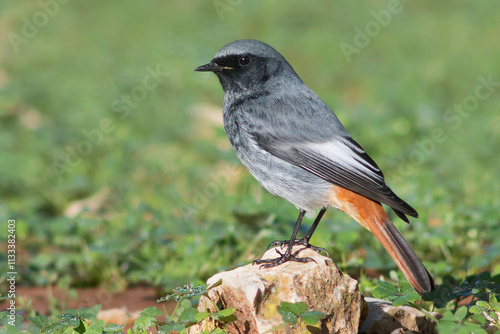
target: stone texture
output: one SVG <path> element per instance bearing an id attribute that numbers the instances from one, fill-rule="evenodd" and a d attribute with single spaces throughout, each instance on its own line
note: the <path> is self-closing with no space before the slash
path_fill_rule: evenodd
<path id="1" fill-rule="evenodd" d="M 223 309 L 232 307 L 236 308 L 237 321 L 226 325 L 230 333 L 263 333 L 282 324 L 283 320 L 281 316 L 277 311 L 277 306 L 283 301 L 294 303 L 303 302 L 309 305 L 310 309 L 325 313 L 327 317 L 315 328 L 303 326 L 292 329 L 288 325 L 273 333 L 357 333 L 362 316 L 366 315 L 367 307 L 358 288 L 357 281 L 340 271 L 330 258 L 323 256 L 312 250 L 297 245 L 292 251 L 302 250 L 299 257 L 312 257 L 316 262 L 305 263 L 289 262 L 273 268 L 265 269 L 251 264 L 226 272 L 217 273 L 206 282 L 210 285 L 222 279 L 221 285 L 209 291 L 210 298 Z M 213 311 L 213 305 L 206 297 L 202 297 L 198 307 L 198 311 L 203 311 L 207 308 Z M 270 249 L 263 255 L 265 259 L 278 257 L 275 249 Z M 190 333 L 196 333 L 206 328 L 206 324 L 202 323 L 191 328 Z"/>
<path id="2" fill-rule="evenodd" d="M 393 334 L 400 333 L 420 333 L 424 334 L 429 333 L 436 333 L 436 324 L 430 319 L 426 317 L 423 313 L 416 309 L 409 306 L 403 306 L 395 307 L 389 302 L 379 299 L 366 297 L 365 299 L 369 308 L 368 318 L 363 322 L 360 329 L 360 333 L 366 333 L 370 334 L 381 333 L 389 333 Z"/>

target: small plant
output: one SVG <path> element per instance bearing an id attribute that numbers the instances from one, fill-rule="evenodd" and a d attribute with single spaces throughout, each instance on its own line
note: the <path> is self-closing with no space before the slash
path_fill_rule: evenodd
<path id="1" fill-rule="evenodd" d="M 472 322 L 470 317 L 468 315 L 467 306 L 461 306 L 456 312 L 448 311 L 444 313 L 442 318 L 438 320 L 437 324 L 438 324 L 437 328 L 439 332 L 446 333 L 466 334 L 471 333 L 479 334 L 488 333 L 481 327 L 486 324 L 486 319 L 483 317 L 478 317 L 479 322 Z"/>
<path id="2" fill-rule="evenodd" d="M 500 294 L 500 275 L 491 276 L 490 272 L 483 272 L 477 275 L 467 276 L 461 284 L 454 277 L 448 276 L 443 277 L 443 283 L 437 286 L 435 291 L 430 292 L 423 296 L 421 301 L 417 303 L 420 297 L 405 280 L 401 280 L 397 285 L 382 281 L 378 282 L 377 287 L 373 292 L 373 297 L 389 300 L 396 306 L 409 305 L 418 309 L 436 322 L 438 331 L 445 333 L 486 333 L 484 327 L 490 325 L 500 328 L 498 295 Z M 435 318 L 425 310 L 431 309 L 442 309 L 442 317 Z"/>
<path id="3" fill-rule="evenodd" d="M 479 318 L 483 317 L 483 319 L 486 319 L 491 323 L 500 329 L 500 321 L 499 317 L 500 311 L 500 306 L 498 302 L 497 297 L 493 294 L 489 294 L 489 301 L 485 301 L 481 300 L 476 302 L 476 305 L 474 305 L 469 308 L 469 312 L 474 313 L 473 319 L 480 322 L 482 321 Z M 484 322 L 481 323 L 484 325 Z"/>
<path id="4" fill-rule="evenodd" d="M 319 323 L 321 319 L 325 318 L 325 314 L 321 312 L 312 310 L 308 312 L 309 306 L 305 303 L 301 302 L 293 303 L 285 302 L 281 302 L 277 307 L 278 312 L 283 317 L 284 324 L 270 330 L 270 332 L 286 326 L 290 326 L 294 328 L 298 326 L 313 326 Z"/>
<path id="5" fill-rule="evenodd" d="M 176 301 L 176 305 L 171 314 L 156 307 L 150 307 L 143 310 L 135 321 L 133 327 L 127 330 L 126 334 L 147 334 L 153 327 L 160 333 L 168 333 L 177 332 L 181 334 L 185 334 L 190 327 L 205 320 L 206 327 L 202 333 L 229 333 L 225 325 L 236 320 L 235 308 L 221 309 L 208 295 L 208 291 L 220 285 L 223 280 L 219 281 L 208 287 L 199 285 L 195 287 L 190 285 L 174 289 L 172 294 L 161 298 L 156 302 Z M 21 330 L 39 334 L 48 333 L 77 333 L 82 334 L 123 333 L 124 325 L 112 324 L 107 324 L 102 320 L 97 320 L 97 315 L 103 305 L 96 305 L 90 308 L 68 309 L 59 315 L 48 317 L 42 315 L 28 316 L 29 323 L 20 316 L 16 317 L 17 327 L 11 329 L 6 322 L 8 312 L 0 312 L 0 321 L 4 324 L 0 329 L 0 334 L 17 332 Z M 313 326 L 326 316 L 322 312 L 308 310 L 308 305 L 304 303 L 295 303 L 281 302 L 277 309 L 283 318 L 284 324 L 270 330 L 274 331 L 282 327 Z M 190 298 L 204 295 L 212 303 L 214 311 L 210 311 L 207 307 L 201 312 L 194 308 Z M 162 316 L 166 320 L 158 320 Z"/>
<path id="6" fill-rule="evenodd" d="M 397 285 L 391 284 L 390 282 L 380 281 L 377 283 L 377 287 L 372 292 L 373 297 L 378 298 L 385 299 L 391 301 L 394 306 L 399 306 L 407 304 L 415 307 L 415 301 L 419 300 L 420 296 L 411 286 L 406 280 L 400 280 Z"/>
<path id="7" fill-rule="evenodd" d="M 103 305 L 99 304 L 89 308 L 69 309 L 58 316 L 49 318 L 43 315 L 27 317 L 33 326 L 32 330 L 29 332 L 42 333 L 87 333 L 91 334 L 96 333 L 101 333 L 105 331 L 108 333 L 114 333 L 120 331 L 124 327 L 113 324 L 107 326 L 103 320 L 96 320 L 98 313 Z"/>
<path id="8" fill-rule="evenodd" d="M 176 300 L 177 304 L 171 315 L 167 315 L 167 320 L 163 322 L 156 322 L 157 329 L 162 332 L 176 331 L 185 334 L 188 328 L 205 320 L 207 327 L 205 331 L 206 333 L 210 332 L 208 328 L 209 320 L 212 319 L 212 323 L 214 330 L 210 333 L 227 333 L 225 326 L 226 323 L 234 321 L 238 318 L 233 313 L 237 310 L 233 308 L 220 309 L 212 299 L 208 295 L 208 291 L 220 285 L 222 281 L 221 279 L 209 287 L 187 285 L 181 288 L 174 289 L 174 293 L 158 300 L 158 302 Z M 212 303 L 216 311 L 211 313 L 207 307 L 204 312 L 200 312 L 192 306 L 191 300 L 185 299 L 205 295 Z M 222 324 L 223 328 L 216 328 L 215 322 Z"/>
<path id="9" fill-rule="evenodd" d="M 236 320 L 235 308 L 220 309 L 211 299 L 216 311 L 212 312 L 207 310 L 200 312 L 192 306 L 191 300 L 187 299 L 203 295 L 208 296 L 207 291 L 221 284 L 220 280 L 209 287 L 187 285 L 181 288 L 174 289 L 174 293 L 158 300 L 160 302 L 173 300 L 177 302 L 172 314 L 162 311 L 156 307 L 150 307 L 143 310 L 135 321 L 132 329 L 127 330 L 127 334 L 147 334 L 153 326 L 160 333 L 168 333 L 173 332 L 186 333 L 188 328 L 204 320 L 212 319 L 214 325 L 216 320 L 224 328 L 217 328 L 210 333 L 226 333 L 225 324 Z M 97 315 L 103 305 L 96 305 L 90 308 L 69 309 L 56 316 L 47 317 L 43 315 L 29 316 L 27 322 L 20 316 L 16 316 L 16 328 L 8 324 L 8 311 L 0 312 L 0 319 L 2 326 L 0 326 L 0 334 L 17 332 L 21 330 L 39 334 L 46 333 L 78 333 L 82 334 L 123 333 L 124 325 L 107 324 L 102 320 L 97 320 Z M 165 316 L 165 320 L 157 320 L 160 316 Z"/>

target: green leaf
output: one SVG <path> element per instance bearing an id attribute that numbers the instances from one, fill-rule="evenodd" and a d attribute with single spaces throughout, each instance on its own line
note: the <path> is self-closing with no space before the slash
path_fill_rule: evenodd
<path id="1" fill-rule="evenodd" d="M 85 323 L 82 319 L 78 317 L 78 326 L 74 327 L 74 331 L 81 334 L 85 333 L 86 329 Z"/>
<path id="2" fill-rule="evenodd" d="M 70 328 L 69 324 L 65 323 L 53 323 L 46 328 L 45 332 L 50 333 L 61 333 L 67 329 Z"/>
<path id="3" fill-rule="evenodd" d="M 141 316 L 134 321 L 134 326 L 136 326 L 142 329 L 147 328 L 149 328 L 153 326 L 155 321 L 156 321 L 156 318 L 147 316 Z"/>
<path id="4" fill-rule="evenodd" d="M 92 334 L 113 333 L 121 333 L 123 326 L 122 326 L 115 324 L 110 324 L 106 325 L 106 324 L 103 320 L 99 320 L 91 324 L 90 326 L 85 333 L 86 334 Z"/>
<path id="5" fill-rule="evenodd" d="M 490 299 L 490 305 L 491 309 L 492 309 L 498 312 L 500 311 L 500 304 L 498 302 L 496 295 L 493 293 L 491 293 L 489 297 Z"/>
<path id="6" fill-rule="evenodd" d="M 92 324 L 91 324 L 85 333 L 88 334 L 101 334 L 105 331 L 108 332 L 108 330 L 105 330 L 103 325 L 99 323 L 94 323 Z M 112 332 L 114 331 L 109 331 Z"/>
<path id="7" fill-rule="evenodd" d="M 179 306 L 175 312 L 175 315 L 180 316 L 184 310 L 185 310 L 192 307 L 191 301 L 188 299 L 182 299 L 180 302 Z"/>
<path id="8" fill-rule="evenodd" d="M 222 279 L 219 279 L 219 280 L 210 286 L 209 287 L 208 286 L 206 290 L 209 290 L 214 288 L 222 284 Z"/>
<path id="9" fill-rule="evenodd" d="M 149 307 L 140 312 L 141 317 L 142 316 L 148 316 L 153 317 L 157 316 L 162 315 L 162 311 L 161 311 L 156 307 Z"/>
<path id="10" fill-rule="evenodd" d="M 478 279 L 481 280 L 487 281 L 490 280 L 491 276 L 491 273 L 488 271 L 484 271 L 480 273 L 477 276 Z"/>
<path id="11" fill-rule="evenodd" d="M 79 308 L 77 312 L 80 318 L 85 319 L 92 320 L 96 319 L 98 313 L 101 309 L 102 308 L 102 304 L 98 304 L 90 308 Z"/>
<path id="12" fill-rule="evenodd" d="M 455 293 L 455 289 L 456 289 L 458 285 L 458 281 L 453 277 L 449 275 L 443 276 L 443 283 L 436 286 L 436 290 L 428 293 L 423 296 L 423 300 L 429 301 L 433 302 L 436 308 L 444 308 L 449 302 L 458 297 Z"/>
<path id="13" fill-rule="evenodd" d="M 480 306 L 476 305 L 474 305 L 469 308 L 469 312 L 470 312 L 474 314 L 481 314 L 483 310 Z"/>
<path id="14" fill-rule="evenodd" d="M 159 330 L 164 332 L 166 333 L 170 333 L 171 331 L 175 331 L 179 332 L 186 328 L 185 327 L 183 324 L 176 323 L 173 323 L 169 324 L 163 325 L 159 327 Z"/>
<path id="15" fill-rule="evenodd" d="M 182 312 L 177 321 L 177 323 L 190 324 L 194 324 L 198 322 L 195 317 L 198 313 L 197 309 L 190 307 L 191 308 L 187 308 Z"/>
<path id="16" fill-rule="evenodd" d="M 235 316 L 234 313 L 236 309 L 232 308 L 228 308 L 220 311 L 212 315 L 217 321 L 224 322 L 232 322 L 237 320 L 236 314 Z"/>
<path id="17" fill-rule="evenodd" d="M 447 311 L 443 313 L 443 317 L 440 320 L 440 322 L 456 322 L 457 319 L 456 318 L 453 314 L 452 311 Z"/>
<path id="18" fill-rule="evenodd" d="M 399 306 L 407 304 L 415 301 L 420 299 L 420 295 L 412 288 L 411 289 L 406 291 L 395 299 L 393 301 L 393 305 L 395 306 Z"/>
<path id="19" fill-rule="evenodd" d="M 414 290 L 409 282 L 405 280 L 400 280 L 399 283 L 398 290 L 400 291 L 404 291 L 404 292 Z"/>
<path id="20" fill-rule="evenodd" d="M 236 310 L 235 308 L 226 308 L 228 309 L 224 309 L 218 312 L 217 312 L 220 316 L 225 317 L 232 315 L 233 315 Z"/>
<path id="21" fill-rule="evenodd" d="M 67 317 L 63 318 L 63 322 L 68 323 L 70 327 L 78 327 L 81 323 L 81 321 L 79 317 L 77 316 L 69 316 L 71 317 Z"/>
<path id="22" fill-rule="evenodd" d="M 280 308 L 284 311 L 294 313 L 295 309 L 295 307 L 293 303 L 286 302 L 282 301 L 278 307 L 279 308 Z"/>
<path id="23" fill-rule="evenodd" d="M 179 309 L 183 309 L 182 310 L 192 307 L 192 302 L 188 299 L 183 299 L 180 304 Z"/>
<path id="24" fill-rule="evenodd" d="M 106 326 L 104 326 L 104 331 L 107 333 L 113 333 L 117 332 L 120 333 L 124 326 L 115 324 L 109 324 Z"/>
<path id="25" fill-rule="evenodd" d="M 47 317 L 43 315 L 40 315 L 36 317 L 28 317 L 28 320 L 35 326 L 43 330 L 44 328 L 48 323 L 48 319 Z"/>
<path id="26" fill-rule="evenodd" d="M 465 306 L 461 306 L 455 313 L 455 317 L 456 317 L 458 321 L 463 321 L 465 318 L 467 314 L 467 307 Z"/>
<path id="27" fill-rule="evenodd" d="M 192 304 L 190 300 L 188 299 L 182 299 L 179 305 L 179 301 L 178 304 L 178 306 L 175 312 L 175 314 L 172 314 L 171 320 L 178 321 L 178 320 L 180 316 L 184 311 L 185 310 L 189 308 L 192 308 Z"/>
<path id="28" fill-rule="evenodd" d="M 484 301 L 478 301 L 477 300 L 476 305 L 484 309 L 489 309 L 489 305 L 490 306 L 488 302 Z"/>
<path id="29" fill-rule="evenodd" d="M 487 334 L 487 331 L 482 328 L 480 324 L 468 321 L 463 324 L 461 324 L 460 333 L 468 334 L 472 333 L 477 334 Z"/>
<path id="30" fill-rule="evenodd" d="M 394 285 L 388 282 L 383 281 L 379 280 L 377 283 L 377 288 L 374 289 L 372 293 L 373 297 L 378 298 L 384 299 L 390 296 L 392 297 L 393 296 L 399 294 L 397 286 Z"/>
<path id="31" fill-rule="evenodd" d="M 322 319 L 326 316 L 324 313 L 317 311 L 309 311 L 301 314 L 300 317 L 306 324 L 310 325 L 314 325 L 316 324 Z"/>
<path id="32" fill-rule="evenodd" d="M 226 334 L 228 333 L 224 330 L 220 328 L 216 328 L 215 330 L 210 333 L 213 334 Z"/>
<path id="33" fill-rule="evenodd" d="M 302 302 L 296 302 L 298 303 L 294 303 L 295 307 L 295 314 L 299 316 L 305 312 L 309 309 L 309 307 L 306 303 Z"/>
<path id="34" fill-rule="evenodd" d="M 476 321 L 483 326 L 486 324 L 487 320 L 482 314 L 475 314 L 470 318 L 473 319 L 475 321 Z"/>
<path id="35" fill-rule="evenodd" d="M 213 314 L 209 312 L 198 312 L 200 313 L 196 314 L 195 318 L 196 322 L 199 322 L 211 316 Z"/>
<path id="36" fill-rule="evenodd" d="M 283 319 L 286 323 L 293 325 L 297 324 L 297 316 L 291 309 L 295 310 L 295 307 L 289 305 L 293 305 L 294 304 L 284 302 L 280 302 L 282 303 L 277 307 L 278 314 L 279 312 Z"/>
<path id="37" fill-rule="evenodd" d="M 291 312 L 292 313 L 298 316 L 306 311 L 309 307 L 306 303 L 300 302 L 294 303 L 284 302 L 284 301 L 280 303 L 280 307 L 285 311 Z"/>
<path id="38" fill-rule="evenodd" d="M 489 311 L 488 314 L 491 318 L 497 321 L 498 321 L 498 317 L 496 313 L 494 312 L 496 311 Z"/>
<path id="39" fill-rule="evenodd" d="M 394 285 L 388 282 L 378 280 L 377 286 L 372 293 L 373 297 L 380 298 L 388 300 L 392 302 L 394 306 L 399 306 L 407 304 L 415 301 L 420 299 L 420 295 L 415 291 L 407 281 L 403 281 L 399 282 L 399 286 Z"/>
<path id="40" fill-rule="evenodd" d="M 284 321 L 285 322 L 291 325 L 296 325 L 297 323 L 298 318 L 297 317 L 294 313 L 290 312 L 279 312 L 281 315 Z"/>

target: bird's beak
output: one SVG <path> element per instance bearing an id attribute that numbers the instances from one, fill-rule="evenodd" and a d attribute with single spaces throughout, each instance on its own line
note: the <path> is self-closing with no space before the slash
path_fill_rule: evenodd
<path id="1" fill-rule="evenodd" d="M 212 62 L 198 67 L 193 70 L 196 71 L 204 71 L 219 72 L 225 70 L 230 70 L 234 68 L 226 66 L 221 66 L 217 64 L 214 62 Z"/>

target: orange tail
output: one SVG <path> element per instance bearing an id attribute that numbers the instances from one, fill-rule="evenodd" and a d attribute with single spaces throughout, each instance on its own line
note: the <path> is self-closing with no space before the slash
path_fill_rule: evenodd
<path id="1" fill-rule="evenodd" d="M 372 201 L 362 196 L 348 190 L 335 186 L 334 185 L 330 199 L 331 204 L 338 209 L 346 213 L 367 229 L 373 233 L 396 263 L 414 289 L 420 294 L 424 294 L 435 289 L 434 282 L 431 276 L 415 253 L 411 247 L 388 217 L 380 203 Z"/>

